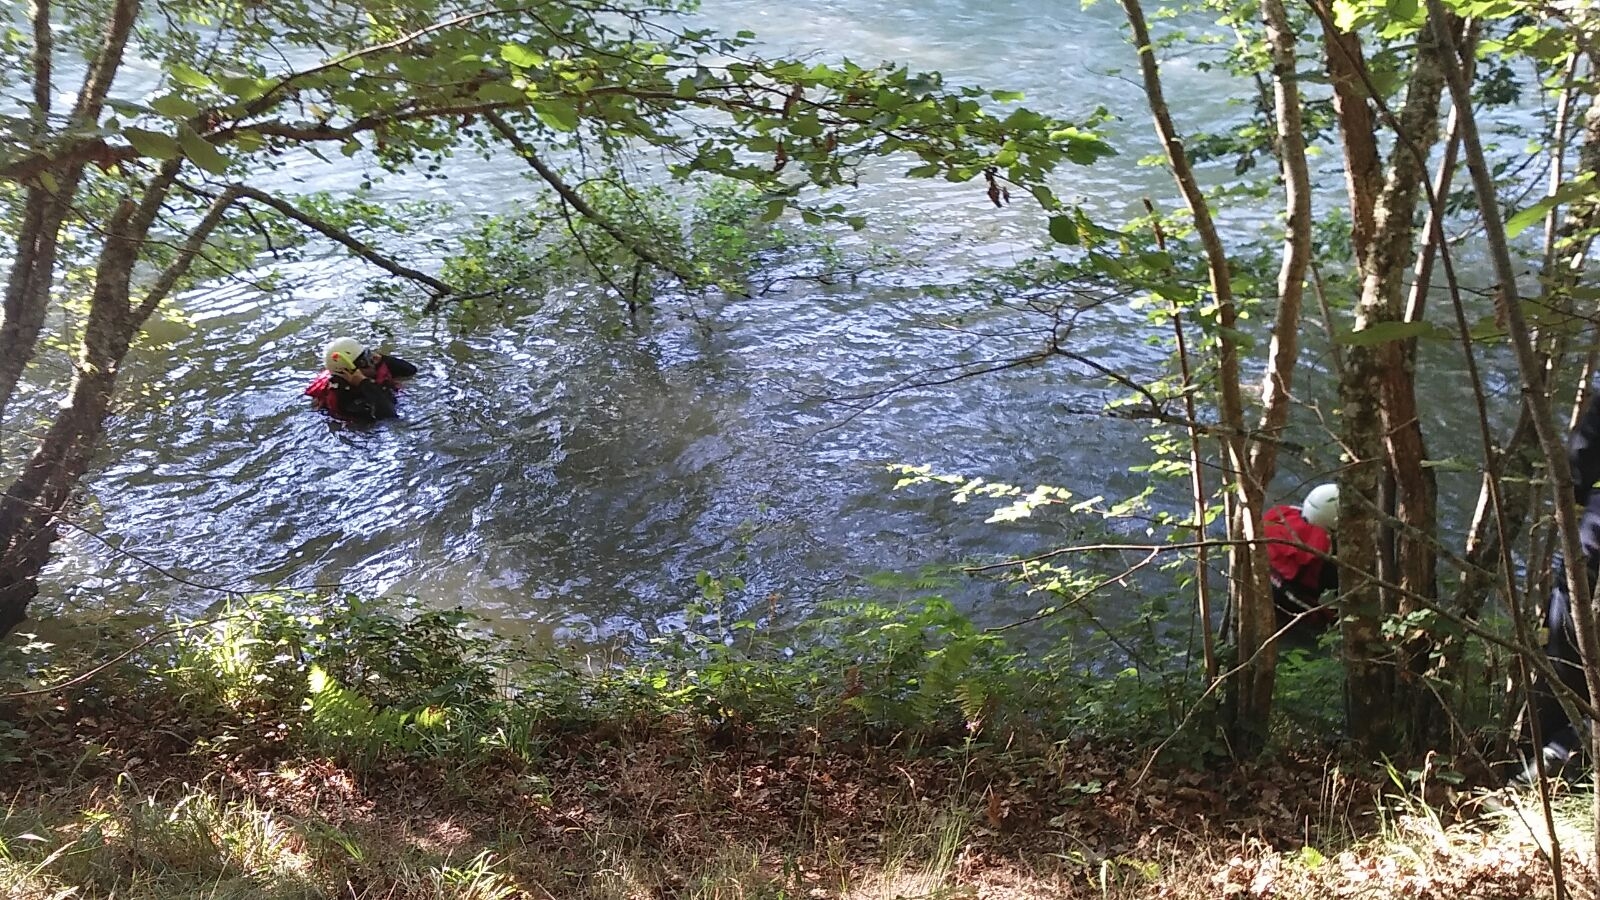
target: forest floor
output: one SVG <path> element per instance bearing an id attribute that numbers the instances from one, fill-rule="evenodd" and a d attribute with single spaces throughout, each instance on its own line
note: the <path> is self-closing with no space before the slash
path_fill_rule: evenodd
<path id="1" fill-rule="evenodd" d="M 1089 743 L 973 743 L 921 748 L 803 733 L 779 737 L 713 730 L 670 718 L 541 735 L 535 758 L 356 759 L 314 750 L 271 721 L 197 715 L 180 696 L 125 696 L 94 702 L 64 695 L 32 698 L 25 738 L 0 771 L 7 799 L 0 817 L 0 895 L 18 900 L 248 898 L 543 900 L 869 898 L 1134 898 L 1391 897 L 1486 900 L 1554 896 L 1551 868 L 1542 853 L 1542 814 L 1534 800 L 1449 790 L 1442 776 L 1414 781 L 1350 769 L 1332 757 L 1282 754 L 1273 762 L 1195 770 L 1151 758 L 1151 747 Z M 1591 841 L 1577 825 L 1558 828 L 1570 883 Z M 1573 794 L 1557 805 L 1561 820 L 1582 823 L 1585 798 Z M 1572 883 L 1573 896 L 1593 896 L 1592 887 Z"/>

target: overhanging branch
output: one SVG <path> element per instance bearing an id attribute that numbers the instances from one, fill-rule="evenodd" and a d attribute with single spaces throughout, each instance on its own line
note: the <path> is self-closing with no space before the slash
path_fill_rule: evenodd
<path id="1" fill-rule="evenodd" d="M 237 187 L 229 187 L 216 197 L 204 216 L 192 229 L 188 238 L 180 249 L 177 257 L 162 272 L 133 313 L 133 323 L 142 323 L 187 273 L 206 242 L 228 210 L 241 197 Z"/>
<path id="2" fill-rule="evenodd" d="M 273 209 L 342 245 L 362 259 L 392 274 L 425 285 L 432 293 L 426 308 L 429 312 L 436 311 L 442 299 L 457 292 L 451 286 L 427 274 L 404 265 L 380 253 L 369 245 L 351 235 L 346 231 L 300 209 L 283 199 L 255 188 L 242 185 L 234 185 L 227 189 L 239 197 L 252 200 Z"/>
<path id="3" fill-rule="evenodd" d="M 694 282 L 693 277 L 674 262 L 666 259 L 622 229 L 607 217 L 596 210 L 554 170 L 547 166 L 507 122 L 495 112 L 487 112 L 485 118 L 501 136 L 534 171 L 554 189 L 561 199 L 639 258 L 668 272 L 686 282 Z"/>

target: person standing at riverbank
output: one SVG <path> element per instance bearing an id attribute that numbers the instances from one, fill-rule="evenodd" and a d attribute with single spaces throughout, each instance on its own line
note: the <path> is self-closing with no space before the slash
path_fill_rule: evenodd
<path id="1" fill-rule="evenodd" d="M 1576 428 L 1569 437 L 1568 450 L 1574 490 L 1573 500 L 1580 509 L 1579 536 L 1592 588 L 1600 572 L 1600 492 L 1594 489 L 1600 478 L 1600 392 L 1591 391 Z M 1559 681 L 1586 700 L 1589 696 L 1572 617 L 1572 607 L 1566 581 L 1565 562 L 1558 554 L 1552 562 L 1551 585 L 1545 610 L 1545 654 Z M 1538 749 L 1539 760 L 1547 773 L 1556 774 L 1584 748 L 1579 728 L 1571 721 L 1547 679 L 1541 676 L 1535 679 L 1533 704 L 1542 746 Z M 1530 764 L 1521 777 L 1530 781 L 1535 775 Z"/>
<path id="2" fill-rule="evenodd" d="M 1337 522 L 1339 496 L 1336 484 L 1325 484 L 1313 489 L 1301 505 L 1280 505 L 1267 510 L 1264 515 L 1264 534 L 1267 541 L 1274 600 L 1279 628 L 1290 627 L 1296 632 L 1320 631 L 1337 621 L 1337 612 L 1330 606 L 1321 605 L 1320 598 L 1326 591 L 1338 589 L 1337 565 L 1327 559 L 1335 549 L 1332 531 Z"/>
<path id="3" fill-rule="evenodd" d="M 414 376 L 418 371 L 415 365 L 398 357 L 368 349 L 351 337 L 339 337 L 330 342 L 323 351 L 324 369 L 303 392 L 313 399 L 314 406 L 342 419 L 376 420 L 396 417 L 396 397 L 400 380 Z"/>

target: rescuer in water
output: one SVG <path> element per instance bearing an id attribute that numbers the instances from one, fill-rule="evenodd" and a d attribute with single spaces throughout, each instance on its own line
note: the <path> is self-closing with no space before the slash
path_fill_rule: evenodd
<path id="1" fill-rule="evenodd" d="M 303 392 L 313 400 L 315 406 L 343 419 L 369 421 L 395 417 L 399 380 L 414 376 L 418 371 L 416 366 L 398 357 L 370 350 L 352 337 L 339 337 L 329 343 L 323 351 L 324 369 Z"/>

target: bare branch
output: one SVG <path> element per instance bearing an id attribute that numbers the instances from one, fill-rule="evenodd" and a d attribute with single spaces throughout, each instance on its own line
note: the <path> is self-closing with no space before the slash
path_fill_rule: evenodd
<path id="1" fill-rule="evenodd" d="M 191 228 L 188 238 L 180 249 L 177 257 L 162 272 L 139 305 L 132 311 L 134 324 L 142 323 L 188 272 L 193 262 L 214 230 L 221 222 L 228 209 L 236 202 L 240 195 L 237 188 L 231 187 L 224 190 L 213 202 L 202 219 Z"/>
<path id="2" fill-rule="evenodd" d="M 54 148 L 34 153 L 19 159 L 0 165 L 0 180 L 18 183 L 26 183 L 36 178 L 42 172 L 64 168 L 70 169 L 92 163 L 104 169 L 138 158 L 138 153 L 130 146 L 113 146 L 100 137 L 71 143 L 64 149 Z"/>
<path id="3" fill-rule="evenodd" d="M 443 298 L 457 292 L 451 286 L 427 274 L 398 263 L 341 229 L 297 208 L 284 199 L 254 188 L 242 185 L 233 185 L 228 189 L 238 196 L 263 204 L 331 239 L 350 250 L 353 254 L 394 275 L 425 285 L 433 292 L 426 309 L 430 312 L 436 311 Z"/>
<path id="4" fill-rule="evenodd" d="M 688 283 L 695 281 L 692 274 L 681 268 L 675 261 L 664 259 L 651 248 L 636 239 L 594 208 L 556 172 L 545 164 L 533 150 L 502 117 L 494 112 L 487 112 L 485 118 L 516 152 L 569 205 L 635 255 Z"/>

